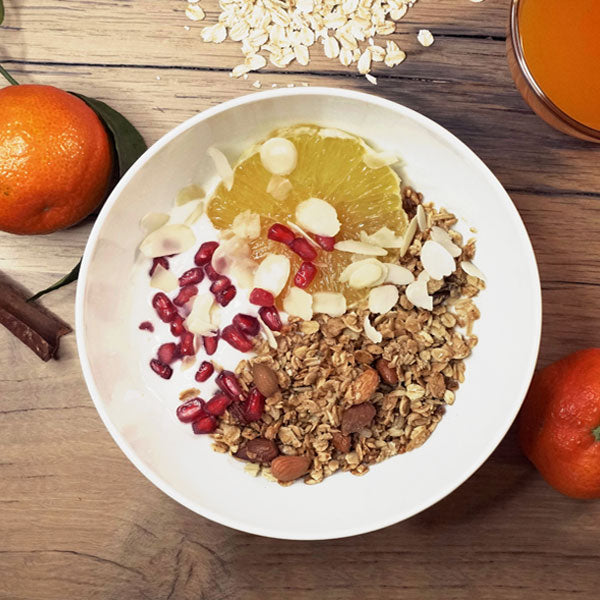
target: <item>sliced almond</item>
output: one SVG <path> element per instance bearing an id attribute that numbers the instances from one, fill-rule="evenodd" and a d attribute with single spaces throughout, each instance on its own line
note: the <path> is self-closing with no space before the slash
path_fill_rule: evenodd
<path id="1" fill-rule="evenodd" d="M 213 254 L 211 261 L 211 265 L 218 273 L 229 276 L 232 268 L 237 262 L 249 259 L 250 255 L 250 248 L 246 240 L 233 235 L 230 237 L 223 236 L 219 245 Z"/>
<path id="2" fill-rule="evenodd" d="M 401 248 L 403 240 L 403 236 L 397 237 L 393 231 L 386 227 L 382 227 L 377 231 L 370 235 L 363 231 L 360 232 L 361 241 L 367 243 L 384 248 Z"/>
<path id="3" fill-rule="evenodd" d="M 192 201 L 197 200 L 202 200 L 205 196 L 205 192 L 203 188 L 195 184 L 192 184 L 181 189 L 178 193 L 175 200 L 175 205 L 180 206 Z"/>
<path id="4" fill-rule="evenodd" d="M 353 240 L 339 241 L 335 244 L 334 248 L 339 251 L 370 256 L 383 256 L 387 254 L 386 250 L 380 247 L 367 243 Z"/>
<path id="5" fill-rule="evenodd" d="M 168 255 L 181 253 L 192 247 L 196 242 L 196 238 L 193 232 L 189 226 L 182 224 L 166 224 L 149 234 L 141 243 L 139 247 L 140 251 L 146 256 L 151 258 Z"/>
<path id="6" fill-rule="evenodd" d="M 378 260 L 374 258 L 364 258 L 352 257 L 353 259 L 357 258 L 357 260 L 353 260 L 341 273 L 338 280 L 342 283 L 347 283 L 352 275 L 356 270 L 360 268 L 364 265 L 369 264 L 373 265 L 378 268 L 382 269 L 382 263 Z"/>
<path id="7" fill-rule="evenodd" d="M 381 285 L 370 290 L 368 300 L 369 309 L 372 313 L 379 314 L 385 314 L 392 310 L 397 304 L 399 297 L 399 293 L 397 287 L 393 285 Z"/>
<path id="8" fill-rule="evenodd" d="M 290 269 L 290 260 L 285 256 L 271 253 L 266 255 L 256 270 L 254 278 L 254 287 L 261 288 L 271 292 L 274 296 L 278 296 L 286 284 L 289 277 Z"/>
<path id="9" fill-rule="evenodd" d="M 400 250 L 400 256 L 403 258 L 411 245 L 414 239 L 417 229 L 417 217 L 415 216 L 410 222 L 405 232 Z"/>
<path id="10" fill-rule="evenodd" d="M 417 281 L 427 283 L 431 278 L 427 271 L 423 270 L 424 271 L 421 271 L 417 277 Z"/>
<path id="11" fill-rule="evenodd" d="M 212 322 L 211 315 L 211 309 L 214 302 L 213 295 L 208 292 L 203 294 L 198 294 L 195 298 L 192 309 L 190 313 L 184 322 L 184 324 L 187 330 L 199 335 L 211 335 L 216 329 Z"/>
<path id="12" fill-rule="evenodd" d="M 353 263 L 358 266 L 351 272 L 348 282 L 349 286 L 356 289 L 361 289 L 375 285 L 385 274 L 382 263 L 376 264 L 364 261 L 360 261 L 359 263 Z"/>
<path id="13" fill-rule="evenodd" d="M 405 293 L 408 300 L 416 307 L 431 311 L 433 308 L 433 298 L 428 294 L 427 283 L 426 281 L 421 281 L 417 280 L 406 287 Z"/>
<path id="14" fill-rule="evenodd" d="M 196 206 L 189 214 L 184 220 L 184 224 L 190 226 L 197 222 L 197 220 L 201 217 L 204 212 L 204 201 L 198 201 Z"/>
<path id="15" fill-rule="evenodd" d="M 231 266 L 229 274 L 231 278 L 239 288 L 246 289 L 251 289 L 254 284 L 254 276 L 258 265 L 254 260 L 247 258 L 243 258 L 234 262 Z"/>
<path id="16" fill-rule="evenodd" d="M 296 208 L 295 215 L 297 223 L 309 232 L 318 235 L 332 237 L 336 235 L 340 229 L 340 223 L 337 216 L 337 211 L 330 203 L 318 198 L 309 198 L 309 199 L 299 203 Z"/>
<path id="17" fill-rule="evenodd" d="M 432 226 L 430 235 L 432 240 L 440 244 L 455 258 L 459 256 L 462 252 L 461 248 L 454 243 L 451 238 L 447 231 L 438 226 Z"/>
<path id="18" fill-rule="evenodd" d="M 218 175 L 221 179 L 227 190 L 231 190 L 233 185 L 234 177 L 234 173 L 226 156 L 218 149 L 214 147 L 209 147 L 207 151 L 208 155 L 212 158 Z"/>
<path id="19" fill-rule="evenodd" d="M 291 191 L 292 191 L 293 187 L 291 183 L 288 179 L 278 175 L 272 175 L 272 176 L 268 183 L 266 191 L 277 200 L 281 201 L 285 201 Z"/>
<path id="20" fill-rule="evenodd" d="M 291 141 L 284 138 L 274 137 L 263 143 L 260 148 L 260 155 L 261 161 L 265 169 L 273 174 L 283 176 L 289 175 L 296 167 L 297 163 L 297 151 L 295 146 Z"/>
<path id="21" fill-rule="evenodd" d="M 316 292 L 313 296 L 313 312 L 316 314 L 326 314 L 332 317 L 339 317 L 346 313 L 347 305 L 345 296 L 341 293 L 327 292 Z"/>
<path id="22" fill-rule="evenodd" d="M 182 358 L 180 367 L 180 371 L 183 372 L 189 369 L 195 365 L 196 361 L 196 357 L 194 356 L 186 356 Z"/>
<path id="23" fill-rule="evenodd" d="M 246 210 L 235 217 L 231 228 L 237 237 L 250 240 L 257 238 L 260 234 L 261 226 L 260 215 L 256 214 L 249 210 Z"/>
<path id="24" fill-rule="evenodd" d="M 399 159 L 397 155 L 391 152 L 381 152 L 377 153 L 372 151 L 367 151 L 363 157 L 363 161 L 367 167 L 372 169 L 376 169 L 387 166 L 397 163 Z"/>
<path id="25" fill-rule="evenodd" d="M 423 232 L 427 229 L 427 216 L 423 207 L 420 203 L 417 207 L 416 214 L 417 223 L 420 231 Z"/>
<path id="26" fill-rule="evenodd" d="M 440 280 L 454 272 L 456 268 L 455 261 L 446 248 L 437 242 L 429 240 L 422 247 L 420 255 L 422 265 L 432 279 Z"/>
<path id="27" fill-rule="evenodd" d="M 291 316 L 296 316 L 306 321 L 311 320 L 313 315 L 313 309 L 312 307 L 313 299 L 311 294 L 297 287 L 291 287 L 283 302 L 283 309 Z"/>
<path id="28" fill-rule="evenodd" d="M 378 345 L 382 340 L 382 334 L 370 323 L 369 315 L 365 315 L 363 326 L 365 334 L 369 340 Z"/>
<path id="29" fill-rule="evenodd" d="M 261 330 L 265 337 L 269 346 L 274 349 L 278 347 L 276 338 L 273 332 L 264 322 L 262 318 L 258 315 L 257 317 L 260 324 Z"/>
<path id="30" fill-rule="evenodd" d="M 388 269 L 385 283 L 390 283 L 396 285 L 407 285 L 413 282 L 415 278 L 411 271 L 403 266 L 392 263 L 384 263 Z"/>
<path id="31" fill-rule="evenodd" d="M 169 220 L 169 215 L 165 213 L 154 212 L 150 212 L 144 215 L 140 221 L 140 226 L 145 233 L 147 234 L 151 233 L 166 224 Z"/>
<path id="32" fill-rule="evenodd" d="M 156 267 L 150 280 L 150 287 L 169 293 L 178 287 L 178 278 L 169 270 L 165 269 L 162 265 L 158 264 Z"/>
<path id="33" fill-rule="evenodd" d="M 470 261 L 461 261 L 460 265 L 462 269 L 466 274 L 480 279 L 485 281 L 485 276 L 479 268 Z"/>

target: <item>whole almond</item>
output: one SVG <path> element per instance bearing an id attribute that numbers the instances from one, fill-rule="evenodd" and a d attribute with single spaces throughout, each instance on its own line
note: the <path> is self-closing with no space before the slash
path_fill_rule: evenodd
<path id="1" fill-rule="evenodd" d="M 354 404 L 360 404 L 369 400 L 376 390 L 379 384 L 380 380 L 378 373 L 373 368 L 368 368 L 359 375 L 354 384 Z"/>
<path id="2" fill-rule="evenodd" d="M 390 367 L 388 362 L 385 359 L 381 358 L 376 361 L 376 368 L 380 375 L 382 380 L 389 385 L 396 385 L 398 382 L 398 376 L 396 370 Z"/>
<path id="3" fill-rule="evenodd" d="M 351 440 L 350 436 L 342 434 L 341 432 L 334 432 L 332 436 L 332 443 L 335 449 L 342 453 L 347 454 L 350 450 L 351 444 Z"/>
<path id="4" fill-rule="evenodd" d="M 308 457 L 304 456 L 292 456 L 282 455 L 274 459 L 271 464 L 271 471 L 273 476 L 281 482 L 291 482 L 306 474 L 309 471 L 312 460 Z"/>
<path id="5" fill-rule="evenodd" d="M 270 367 L 262 363 L 255 363 L 253 366 L 253 377 L 254 383 L 263 396 L 270 397 L 274 394 L 279 391 L 279 384 L 277 375 Z"/>
<path id="6" fill-rule="evenodd" d="M 262 438 L 256 438 L 249 441 L 241 447 L 235 455 L 238 458 L 255 463 L 261 463 L 268 464 L 280 454 L 277 446 L 274 441 Z"/>
<path id="7" fill-rule="evenodd" d="M 355 433 L 370 425 L 376 413 L 375 407 L 369 403 L 363 403 L 346 409 L 342 415 L 341 424 L 342 434 L 347 435 L 351 433 Z"/>

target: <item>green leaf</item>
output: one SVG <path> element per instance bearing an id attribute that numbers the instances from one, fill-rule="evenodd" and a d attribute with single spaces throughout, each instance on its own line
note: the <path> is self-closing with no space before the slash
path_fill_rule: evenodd
<path id="1" fill-rule="evenodd" d="M 42 296 L 50 292 L 60 288 L 76 280 L 77 280 L 81 264 L 81 258 L 76 266 L 65 276 L 58 281 L 47 288 L 38 292 L 27 300 L 29 302 L 36 300 Z"/>
<path id="2" fill-rule="evenodd" d="M 4 19 L 5 12 L 3 4 L 3 0 L 0 0 L 0 25 L 1 25 Z"/>
<path id="3" fill-rule="evenodd" d="M 12 85 L 19 85 L 19 84 L 0 64 L 0 75 L 4 76 L 5 79 Z"/>
<path id="4" fill-rule="evenodd" d="M 105 103 L 101 101 L 89 98 L 78 93 L 70 92 L 74 95 L 78 97 L 91 107 L 103 122 L 111 134 L 113 139 L 117 156 L 118 166 L 118 178 L 120 179 L 148 147 L 142 137 L 135 127 L 124 117 Z"/>

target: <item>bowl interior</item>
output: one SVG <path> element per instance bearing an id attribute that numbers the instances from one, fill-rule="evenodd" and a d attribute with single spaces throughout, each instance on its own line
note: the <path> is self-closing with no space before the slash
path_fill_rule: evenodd
<path id="1" fill-rule="evenodd" d="M 151 481 L 182 504 L 211 519 L 244 531 L 282 538 L 311 539 L 340 537 L 373 530 L 409 517 L 439 500 L 470 476 L 498 444 L 518 411 L 534 368 L 539 343 L 541 314 L 539 277 L 527 233 L 509 197 L 491 173 L 469 149 L 441 127 L 409 109 L 375 97 L 359 93 L 315 88 L 264 92 L 230 102 L 196 116 L 167 135 L 143 156 L 116 188 L 97 221 L 86 250 L 77 299 L 77 335 L 84 374 L 93 399 L 104 422 L 123 451 Z M 402 159 L 402 176 L 439 207 L 446 207 L 461 218 L 464 232 L 474 226 L 477 240 L 476 262 L 486 276 L 488 287 L 476 301 L 483 315 L 474 328 L 480 342 L 467 362 L 466 380 L 433 436 L 421 448 L 378 464 L 362 477 L 340 473 L 315 486 L 298 484 L 285 488 L 246 474 L 241 463 L 211 450 L 208 437 L 195 436 L 173 417 L 178 397 L 166 395 L 157 378 L 140 361 L 142 339 L 137 334 L 138 320 L 132 310 L 133 287 L 131 279 L 141 238 L 139 219 L 149 211 L 169 211 L 181 186 L 215 177 L 205 149 L 214 144 L 234 159 L 243 148 L 278 126 L 306 122 L 338 127 L 363 137 L 378 148 L 397 152 Z"/>

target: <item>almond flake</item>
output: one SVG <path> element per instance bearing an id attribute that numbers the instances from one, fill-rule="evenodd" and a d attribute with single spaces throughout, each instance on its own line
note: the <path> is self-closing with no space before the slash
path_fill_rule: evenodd
<path id="1" fill-rule="evenodd" d="M 192 184 L 183 188 L 178 192 L 175 202 L 175 206 L 180 206 L 192 201 L 202 199 L 205 197 L 205 193 L 202 187 L 195 184 Z"/>
<path id="2" fill-rule="evenodd" d="M 379 314 L 385 314 L 392 310 L 397 304 L 399 297 L 399 293 L 397 287 L 393 285 L 383 285 L 371 289 L 369 293 L 368 304 L 369 309 L 372 313 Z"/>
<path id="3" fill-rule="evenodd" d="M 194 356 L 186 356 L 182 358 L 180 366 L 180 371 L 183 372 L 189 369 L 195 365 L 196 361 L 196 357 Z"/>
<path id="4" fill-rule="evenodd" d="M 279 295 L 285 286 L 288 280 L 290 271 L 290 260 L 285 256 L 271 253 L 266 255 L 256 270 L 254 278 L 254 287 L 261 288 L 271 292 L 275 297 Z"/>
<path id="5" fill-rule="evenodd" d="M 335 236 L 340 230 L 340 223 L 338 219 L 336 210 L 330 203 L 318 198 L 309 198 L 309 199 L 299 203 L 296 208 L 295 214 L 296 220 L 301 227 L 316 235 L 331 237 Z"/>
<path id="6" fill-rule="evenodd" d="M 331 317 L 337 317 L 341 316 L 346 312 L 347 304 L 345 296 L 341 293 L 325 292 L 316 292 L 313 296 L 313 310 L 315 314 L 326 314 Z"/>
<path id="7" fill-rule="evenodd" d="M 460 265 L 462 269 L 467 275 L 475 277 L 485 281 L 485 277 L 480 269 L 471 262 L 469 261 L 461 261 Z"/>
<path id="8" fill-rule="evenodd" d="M 412 243 L 417 229 L 417 217 L 415 216 L 410 222 L 404 235 L 402 244 L 400 250 L 400 256 L 404 257 Z"/>
<path id="9" fill-rule="evenodd" d="M 234 281 L 238 288 L 247 289 L 251 289 L 254 284 L 254 277 L 258 264 L 253 260 L 249 258 L 241 258 L 241 259 L 234 261 L 230 268 L 229 274 L 232 280 Z"/>
<path id="10" fill-rule="evenodd" d="M 382 152 L 378 153 L 370 151 L 365 153 L 363 157 L 363 161 L 367 167 L 372 169 L 376 169 L 394 164 L 398 162 L 399 160 L 397 155 L 391 152 Z"/>
<path id="11" fill-rule="evenodd" d="M 363 231 L 360 232 L 361 241 L 384 248 L 400 248 L 402 245 L 403 237 L 397 237 L 392 230 L 384 226 L 374 233 L 370 235 Z"/>
<path id="12" fill-rule="evenodd" d="M 209 147 L 207 150 L 207 154 L 212 158 L 218 175 L 229 192 L 232 188 L 234 179 L 234 173 L 228 160 L 225 155 L 221 151 L 214 147 Z"/>
<path id="13" fill-rule="evenodd" d="M 351 240 L 337 242 L 334 246 L 334 248 L 339 251 L 370 256 L 383 256 L 387 254 L 386 250 L 380 247 L 363 242 Z"/>
<path id="14" fill-rule="evenodd" d="M 423 232 L 427 229 L 427 216 L 423 207 L 421 204 L 419 204 L 416 211 L 416 217 L 418 226 L 420 231 Z"/>
<path id="15" fill-rule="evenodd" d="M 142 241 L 139 247 L 140 251 L 147 257 L 152 258 L 173 254 L 179 254 L 191 248 L 196 242 L 196 238 L 192 230 L 187 225 L 179 224 L 166 224 L 152 232 Z"/>
<path id="16" fill-rule="evenodd" d="M 294 144 L 291 141 L 284 138 L 274 137 L 263 143 L 260 148 L 260 155 L 261 161 L 265 169 L 273 174 L 283 176 L 290 174 L 295 169 L 297 162 L 297 151 Z"/>
<path id="17" fill-rule="evenodd" d="M 184 224 L 190 226 L 194 224 L 201 217 L 204 212 L 204 202 L 198 201 L 196 206 L 187 216 L 184 221 Z"/>
<path id="18" fill-rule="evenodd" d="M 265 324 L 261 316 L 258 314 L 257 318 L 260 324 L 261 330 L 267 340 L 269 346 L 274 349 L 277 349 L 278 345 L 277 346 L 277 341 L 272 330 Z"/>
<path id="19" fill-rule="evenodd" d="M 169 270 L 165 269 L 162 265 L 158 264 L 155 269 L 150 281 L 150 287 L 169 293 L 178 287 L 178 278 Z"/>
<path id="20" fill-rule="evenodd" d="M 169 221 L 169 215 L 165 213 L 150 212 L 144 215 L 140 221 L 140 226 L 145 233 L 149 234 L 161 227 Z"/>
<path id="21" fill-rule="evenodd" d="M 388 268 L 387 277 L 386 275 L 385 283 L 390 283 L 396 285 L 407 285 L 413 282 L 415 278 L 411 271 L 403 266 L 392 263 L 385 263 Z"/>
<path id="22" fill-rule="evenodd" d="M 432 279 L 440 280 L 454 272 L 456 268 L 454 259 L 446 249 L 439 243 L 428 239 L 422 247 L 420 255 L 422 265 Z"/>
<path id="23" fill-rule="evenodd" d="M 358 261 L 360 262 L 354 263 L 355 267 L 352 271 L 349 278 L 348 283 L 349 286 L 356 289 L 360 289 L 372 286 L 379 282 L 382 277 L 385 277 L 385 271 L 383 265 L 380 263 L 376 264 L 365 261 Z"/>
<path id="24" fill-rule="evenodd" d="M 363 327 L 365 334 L 373 343 L 377 344 L 381 343 L 383 338 L 381 333 L 370 323 L 369 315 L 365 315 Z"/>
<path id="25" fill-rule="evenodd" d="M 461 248 L 456 245 L 452 240 L 450 236 L 447 231 L 437 226 L 433 226 L 431 229 L 431 239 L 436 242 L 440 244 L 449 252 L 451 256 L 455 258 L 459 256 L 462 252 Z"/>
<path id="26" fill-rule="evenodd" d="M 288 179 L 278 175 L 272 175 L 267 186 L 266 192 L 272 196 L 277 200 L 282 201 L 286 200 L 293 187 L 291 183 Z"/>
<path id="27" fill-rule="evenodd" d="M 433 310 L 433 298 L 428 293 L 426 281 L 419 281 L 417 280 L 406 287 L 405 293 L 408 300 L 415 306 L 429 311 Z"/>
<path id="28" fill-rule="evenodd" d="M 307 240 L 311 245 L 320 250 L 321 248 L 312 237 L 309 236 L 307 232 L 295 223 L 290 221 L 286 221 L 287 226 L 294 231 Z"/>
<path id="29" fill-rule="evenodd" d="M 297 287 L 291 287 L 283 302 L 283 309 L 291 316 L 296 316 L 301 318 L 306 321 L 312 320 L 313 310 L 312 306 L 313 300 L 311 294 Z"/>
<path id="30" fill-rule="evenodd" d="M 260 217 L 259 215 L 249 210 L 246 210 L 235 217 L 232 225 L 232 229 L 236 236 L 241 238 L 250 240 L 255 239 L 260 235 L 261 228 Z"/>
<path id="31" fill-rule="evenodd" d="M 184 322 L 184 324 L 187 330 L 199 335 L 211 335 L 216 329 L 212 322 L 210 312 L 214 302 L 213 295 L 209 293 L 204 293 L 196 296 L 193 302 L 192 310 Z"/>
<path id="32" fill-rule="evenodd" d="M 417 35 L 418 42 L 423 46 L 427 47 L 431 46 L 434 42 L 434 38 L 432 34 L 429 30 L 425 29 L 420 29 Z"/>
<path id="33" fill-rule="evenodd" d="M 220 243 L 214 252 L 211 261 L 211 265 L 218 273 L 229 276 L 232 268 L 236 262 L 249 259 L 250 255 L 250 248 L 246 240 L 235 235 L 232 230 L 228 230 L 222 234 Z M 229 234 L 228 238 L 225 234 Z"/>

